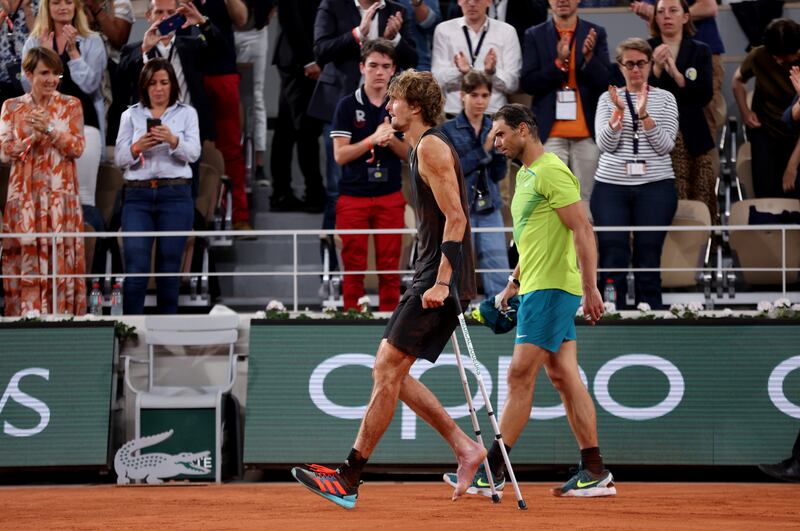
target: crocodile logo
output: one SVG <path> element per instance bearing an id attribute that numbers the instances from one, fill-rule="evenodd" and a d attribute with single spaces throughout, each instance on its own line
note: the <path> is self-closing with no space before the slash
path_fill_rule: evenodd
<path id="1" fill-rule="evenodd" d="M 183 474 L 188 475 L 204 475 L 211 471 L 207 468 L 199 465 L 198 463 L 210 456 L 210 451 L 205 451 L 193 453 L 185 452 L 175 455 L 160 453 L 153 453 L 133 455 L 137 451 L 160 443 L 171 437 L 174 430 L 132 440 L 122 446 L 115 455 L 114 466 L 117 476 L 118 485 L 130 484 L 132 480 L 145 480 L 149 484 L 163 484 L 163 478 L 168 478 Z"/>

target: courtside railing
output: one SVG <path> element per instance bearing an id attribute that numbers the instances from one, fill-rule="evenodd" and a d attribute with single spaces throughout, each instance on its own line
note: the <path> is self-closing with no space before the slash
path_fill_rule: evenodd
<path id="1" fill-rule="evenodd" d="M 292 284 L 292 310 L 299 311 L 298 285 L 301 277 L 319 277 L 326 274 L 347 275 L 395 274 L 406 275 L 414 272 L 410 269 L 347 271 L 324 271 L 318 261 L 319 269 L 301 268 L 299 257 L 299 241 L 301 237 L 320 237 L 359 234 L 416 234 L 416 229 L 396 229 L 307 230 L 197 231 L 98 232 L 42 233 L 0 233 L 0 253 L 8 239 L 46 239 L 52 248 L 60 240 L 66 238 L 107 238 L 191 236 L 202 238 L 249 236 L 261 238 L 291 238 L 292 243 L 291 270 L 235 271 L 222 272 L 192 271 L 139 273 L 109 272 L 113 276 L 122 278 L 137 277 L 165 277 L 201 275 L 212 277 L 287 277 Z M 709 274 L 718 278 L 729 278 L 728 274 L 738 274 L 746 272 L 763 272 L 780 273 L 781 281 L 780 295 L 787 296 L 787 274 L 800 271 L 800 263 L 787 263 L 787 234 L 800 230 L 798 225 L 713 225 L 709 226 L 640 226 L 594 227 L 595 232 L 641 232 L 645 231 L 688 232 L 707 232 L 712 235 L 742 231 L 747 232 L 780 232 L 780 263 L 773 267 L 735 267 L 731 260 L 717 260 L 717 264 L 709 265 L 707 253 L 705 263 L 696 267 L 622 268 L 598 268 L 598 272 L 694 272 L 698 275 Z M 11 275 L 0 272 L 0 278 L 47 278 L 52 284 L 53 308 L 58 306 L 57 280 L 64 278 L 93 278 L 99 275 L 90 273 L 82 275 L 61 273 L 58 269 L 58 257 L 51 253 L 50 270 L 48 274 L 27 275 Z M 511 227 L 493 228 L 473 228 L 473 233 L 512 232 Z M 494 269 L 478 269 L 476 273 L 493 272 L 508 272 Z"/>

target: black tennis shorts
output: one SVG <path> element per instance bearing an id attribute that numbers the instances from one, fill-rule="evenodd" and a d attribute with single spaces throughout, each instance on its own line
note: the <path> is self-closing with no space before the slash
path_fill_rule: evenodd
<path id="1" fill-rule="evenodd" d="M 468 304 L 467 300 L 458 305 L 453 297 L 448 297 L 442 307 L 427 309 L 422 308 L 422 291 L 409 289 L 404 295 L 390 319 L 385 329 L 383 336 L 390 344 L 406 354 L 435 363 L 445 346 L 450 339 L 458 323 L 458 315 Z"/>

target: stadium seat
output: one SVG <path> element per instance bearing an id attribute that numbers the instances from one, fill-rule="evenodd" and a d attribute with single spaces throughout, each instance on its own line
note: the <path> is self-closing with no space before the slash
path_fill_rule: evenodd
<path id="1" fill-rule="evenodd" d="M 710 230 L 698 231 L 668 231 L 662 251 L 661 268 L 693 268 L 706 266 L 706 259 L 710 238 Z M 711 220 L 709 210 L 706 204 L 700 201 L 684 200 L 679 200 L 677 210 L 672 222 L 672 226 L 694 226 L 701 227 L 711 225 Z M 662 287 L 667 288 L 691 287 L 696 285 L 698 280 L 702 275 L 702 271 L 665 271 L 661 273 Z"/>
<path id="2" fill-rule="evenodd" d="M 738 259 L 739 266 L 745 268 L 780 268 L 782 263 L 782 235 L 780 230 L 748 231 L 730 230 L 731 251 Z M 771 198 L 741 200 L 732 206 L 730 225 L 750 225 L 750 206 L 756 207 L 757 212 L 779 214 L 784 211 L 800 212 L 800 201 L 794 199 Z M 752 285 L 769 285 L 782 284 L 783 276 L 781 271 L 742 271 L 742 277 L 745 282 Z M 800 231 L 790 229 L 786 234 L 786 267 L 797 268 L 800 263 Z M 798 271 L 787 271 L 786 276 L 786 283 L 795 283 L 798 278 Z"/>
<path id="3" fill-rule="evenodd" d="M 220 192 L 221 180 L 222 176 L 216 168 L 206 163 L 201 163 L 199 167 L 199 180 L 198 193 L 195 202 L 195 207 L 202 217 L 205 227 L 209 226 L 213 220 L 214 211 Z"/>
<path id="4" fill-rule="evenodd" d="M 751 150 L 751 146 L 750 142 L 745 142 L 738 148 L 736 163 L 736 174 L 738 178 L 742 192 L 743 197 L 746 199 L 754 198 L 753 185 L 752 157 Z"/>
<path id="5" fill-rule="evenodd" d="M 117 167 L 111 164 L 103 163 L 99 165 L 95 196 L 95 205 L 100 210 L 106 227 L 110 226 L 118 196 L 124 185 L 124 177 L 122 171 Z"/>
<path id="6" fill-rule="evenodd" d="M 213 433 L 214 447 L 211 451 L 214 478 L 217 483 L 222 481 L 223 401 L 234 386 L 237 372 L 237 359 L 234 353 L 234 347 L 238 337 L 239 316 L 232 312 L 189 316 L 150 316 L 145 319 L 146 339 L 148 357 L 145 361 L 125 357 L 125 384 L 135 397 L 134 419 L 136 439 L 142 436 L 143 415 L 161 414 L 177 420 L 181 414 L 191 415 L 194 410 L 201 410 L 207 414 L 201 418 L 210 418 L 213 411 L 213 425 L 198 423 L 190 424 L 188 429 L 194 433 L 176 433 L 177 437 L 191 440 L 205 428 Z M 196 356 L 188 355 L 187 349 L 224 347 L 226 352 L 222 371 L 212 369 L 222 356 Z M 131 372 L 131 361 L 147 365 L 147 389 L 137 389 L 132 383 Z M 157 356 L 156 351 L 162 351 L 162 347 L 168 347 L 170 352 L 184 350 L 183 355 Z M 187 448 L 183 451 L 198 452 L 207 448 Z M 229 419 L 234 426 L 238 424 L 237 419 Z M 162 363 L 156 363 L 163 358 Z"/>

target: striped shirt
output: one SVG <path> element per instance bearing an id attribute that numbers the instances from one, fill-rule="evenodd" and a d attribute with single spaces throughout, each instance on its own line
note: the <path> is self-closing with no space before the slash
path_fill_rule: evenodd
<path id="1" fill-rule="evenodd" d="M 670 92 L 651 86 L 648 93 L 647 111 L 657 125 L 648 131 L 640 124 L 639 129 L 638 156 L 634 156 L 633 142 L 634 138 L 632 118 L 627 106 L 624 113 L 622 130 L 614 131 L 609 125 L 609 120 L 613 112 L 614 106 L 607 91 L 599 98 L 595 120 L 596 142 L 601 152 L 595 178 L 598 181 L 610 184 L 625 185 L 639 185 L 666 179 L 675 179 L 670 154 L 674 146 L 678 130 L 678 110 L 675 98 Z M 644 175 L 626 175 L 626 162 L 634 160 L 646 161 L 646 170 Z M 618 89 L 619 98 L 625 103 L 625 89 Z M 631 93 L 634 109 L 636 106 L 636 94 Z"/>

